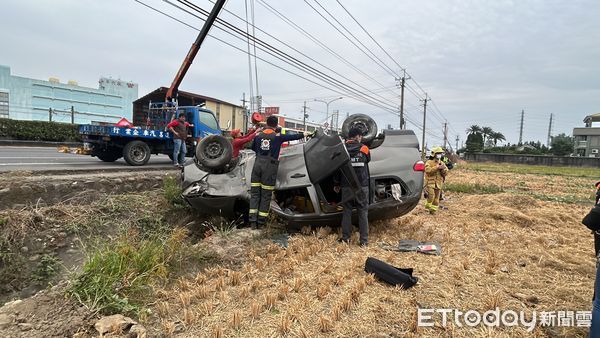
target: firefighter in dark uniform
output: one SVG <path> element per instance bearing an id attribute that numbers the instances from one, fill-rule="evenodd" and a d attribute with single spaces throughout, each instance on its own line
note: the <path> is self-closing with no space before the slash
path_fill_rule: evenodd
<path id="1" fill-rule="evenodd" d="M 356 207 L 358 215 L 358 221 L 360 236 L 360 246 L 368 246 L 368 216 L 369 194 L 370 177 L 368 164 L 370 161 L 370 152 L 368 147 L 361 143 L 363 134 L 362 130 L 358 128 L 351 128 L 348 133 L 348 138 L 345 144 L 351 159 L 351 163 L 358 179 L 363 193 L 355 196 L 346 179 L 339 174 L 335 180 L 335 191 L 339 192 L 341 187 L 343 205 L 342 232 L 342 238 L 338 241 L 348 243 L 350 239 L 352 231 L 352 209 Z"/>
<path id="2" fill-rule="evenodd" d="M 272 194 L 275 188 L 276 181 L 279 162 L 279 155 L 282 143 L 289 141 L 301 139 L 304 137 L 304 133 L 292 134 L 286 134 L 284 128 L 279 132 L 276 131 L 278 120 L 274 115 L 267 118 L 267 127 L 254 138 L 252 149 L 256 152 L 256 157 L 251 176 L 251 194 L 249 215 L 251 225 L 256 228 L 262 227 L 266 222 L 269 213 Z"/>

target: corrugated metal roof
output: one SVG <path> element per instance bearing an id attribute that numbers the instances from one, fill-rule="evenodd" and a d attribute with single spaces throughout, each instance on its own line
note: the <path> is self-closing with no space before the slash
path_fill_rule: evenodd
<path id="1" fill-rule="evenodd" d="M 179 97 L 183 96 L 200 100 L 206 101 L 210 101 L 228 105 L 240 108 L 243 107 L 236 105 L 229 102 L 210 97 L 179 90 L 178 95 Z M 134 103 L 148 101 L 149 96 L 154 96 L 157 94 L 163 94 L 165 97 L 168 88 L 164 87 L 159 87 L 159 88 L 134 101 Z"/>

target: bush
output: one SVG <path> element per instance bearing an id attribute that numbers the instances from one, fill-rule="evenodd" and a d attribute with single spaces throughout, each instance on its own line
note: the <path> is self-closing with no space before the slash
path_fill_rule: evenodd
<path id="1" fill-rule="evenodd" d="M 170 273 L 186 262 L 194 254 L 192 248 L 185 245 L 186 230 L 180 228 L 168 234 L 157 234 L 148 238 L 130 232 L 122 235 L 116 240 L 97 246 L 89 255 L 83 267 L 82 273 L 76 277 L 70 290 L 71 295 L 93 310 L 105 313 L 120 313 L 140 316 L 148 301 L 152 296 L 152 286 L 168 277 Z"/>
<path id="2" fill-rule="evenodd" d="M 30 121 L 7 119 L 0 119 L 0 138 L 19 140 L 46 141 L 59 142 L 81 142 L 82 140 L 78 130 L 79 125 L 53 122 L 37 121 Z"/>

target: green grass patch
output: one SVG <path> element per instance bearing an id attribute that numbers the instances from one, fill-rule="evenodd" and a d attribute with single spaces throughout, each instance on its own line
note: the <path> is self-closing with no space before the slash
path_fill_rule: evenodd
<path id="1" fill-rule="evenodd" d="M 505 192 L 505 191 L 502 187 L 495 185 L 484 185 L 476 183 L 475 184 L 469 183 L 448 183 L 444 185 L 444 191 L 451 192 L 461 193 L 480 194 L 493 194 Z"/>
<path id="2" fill-rule="evenodd" d="M 171 176 L 166 176 L 163 181 L 163 194 L 168 203 L 173 206 L 177 208 L 185 208 L 186 204 L 182 196 L 182 189 L 179 183 L 175 177 Z"/>
<path id="3" fill-rule="evenodd" d="M 570 195 L 558 196 L 554 195 L 536 194 L 530 194 L 534 198 L 543 201 L 547 201 L 560 203 L 571 204 L 587 204 L 592 205 L 595 199 L 583 199 L 577 196 Z"/>
<path id="4" fill-rule="evenodd" d="M 460 169 L 484 172 L 502 172 L 522 174 L 547 175 L 561 176 L 584 177 L 599 178 L 599 172 L 597 168 L 564 167 L 554 166 L 520 165 L 522 164 L 492 163 L 468 163 L 459 167 Z"/>
<path id="5" fill-rule="evenodd" d="M 71 295 L 93 310 L 105 313 L 120 313 L 138 316 L 142 316 L 145 312 L 145 306 L 152 298 L 152 287 L 158 283 L 166 281 L 168 277 L 176 272 L 193 259 L 204 259 L 200 252 L 187 243 L 187 230 L 179 228 L 169 233 L 160 234 L 156 233 L 150 236 L 143 235 L 132 228 L 129 232 L 121 234 L 117 239 L 106 243 L 99 244 L 90 250 L 82 271 L 75 279 L 70 290 Z"/>

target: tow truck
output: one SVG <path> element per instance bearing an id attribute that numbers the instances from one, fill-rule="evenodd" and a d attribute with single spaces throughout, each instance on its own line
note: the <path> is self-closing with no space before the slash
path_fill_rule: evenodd
<path id="1" fill-rule="evenodd" d="M 124 126 L 114 125 L 80 125 L 79 132 L 82 136 L 86 153 L 96 157 L 105 162 L 113 162 L 123 157 L 128 164 L 134 166 L 143 166 L 149 161 L 151 154 L 165 154 L 172 158 L 174 145 L 173 136 L 166 127 L 169 122 L 177 117 L 179 113 L 185 113 L 187 122 L 191 123 L 193 127 L 188 128 L 189 133 L 186 142 L 188 156 L 194 156 L 199 140 L 206 139 L 203 143 L 202 153 L 206 159 L 225 158 L 231 154 L 231 146 L 223 141 L 223 138 L 211 138 L 212 135 L 222 135 L 222 131 L 213 112 L 200 106 L 178 106 L 177 101 L 178 89 L 216 18 L 227 0 L 217 0 L 212 10 L 182 63 L 166 95 L 164 102 L 150 103 L 146 121 L 133 121 L 143 123 L 144 127 L 129 125 Z"/>

